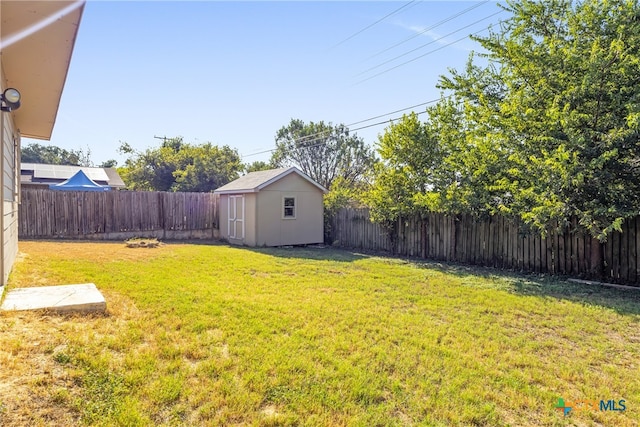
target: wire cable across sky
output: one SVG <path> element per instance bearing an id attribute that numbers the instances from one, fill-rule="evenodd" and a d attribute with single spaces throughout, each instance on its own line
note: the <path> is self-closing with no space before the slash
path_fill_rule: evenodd
<path id="1" fill-rule="evenodd" d="M 504 11 L 498 11 L 457 29 L 443 36 L 434 39 L 429 42 L 408 51 L 402 54 L 378 64 L 356 75 L 356 77 L 365 74 L 370 71 L 377 69 L 387 64 L 403 57 L 426 47 L 433 44 L 443 40 L 448 37 L 481 22 L 499 14 Z M 444 46 L 448 46 L 454 43 L 451 43 Z"/>
<path id="2" fill-rule="evenodd" d="M 366 58 L 365 61 L 371 59 L 380 55 L 411 40 L 424 34 L 427 32 L 439 27 L 440 26 L 473 10 L 489 2 L 489 0 L 485 0 L 485 1 L 475 4 L 440 21 L 434 24 L 427 27 L 413 35 L 409 37 L 404 39 L 399 42 L 380 51 Z"/>
<path id="3" fill-rule="evenodd" d="M 398 8 L 386 15 L 369 25 L 356 32 L 350 36 L 344 39 L 331 47 L 330 49 L 333 49 L 343 44 L 352 39 L 358 35 L 369 29 L 388 18 L 398 13 L 404 9 L 412 5 L 415 6 L 417 0 L 413 0 L 409 2 Z"/>
<path id="4" fill-rule="evenodd" d="M 355 122 L 345 125 L 348 129 L 351 126 L 371 121 L 383 117 L 422 106 L 433 104 L 447 97 L 442 97 L 435 99 L 403 108 Z M 369 128 L 382 125 L 399 119 L 402 117 L 394 117 L 396 118 L 387 119 L 383 121 L 367 125 L 352 129 L 349 129 L 350 132 Z M 319 132 L 315 134 L 307 135 L 297 140 L 299 142 L 321 136 L 329 132 L 329 130 L 327 131 Z M 240 156 L 243 158 L 269 153 L 275 151 L 275 147 L 271 149 L 265 150 Z M 426 113 L 426 110 L 419 112 L 415 112 L 416 115 L 420 115 Z M 309 148 L 323 144 L 324 142 L 308 146 Z"/>
<path id="5" fill-rule="evenodd" d="M 489 29 L 488 27 L 473 34 L 465 36 L 446 44 L 439 47 L 419 56 L 390 68 L 384 70 L 367 78 L 358 81 L 353 85 L 357 85 L 365 82 L 384 74 L 406 65 L 424 57 L 434 53 L 452 45 L 468 38 L 472 36 L 476 36 Z"/>

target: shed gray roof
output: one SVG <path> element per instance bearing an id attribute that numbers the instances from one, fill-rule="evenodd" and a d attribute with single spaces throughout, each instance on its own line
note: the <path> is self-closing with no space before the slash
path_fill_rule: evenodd
<path id="1" fill-rule="evenodd" d="M 247 174 L 213 191 L 220 194 L 239 193 L 246 193 L 257 192 L 274 182 L 279 180 L 292 173 L 297 174 L 315 186 L 321 191 L 326 193 L 328 191 L 321 185 L 295 167 L 282 168 L 253 172 Z"/>

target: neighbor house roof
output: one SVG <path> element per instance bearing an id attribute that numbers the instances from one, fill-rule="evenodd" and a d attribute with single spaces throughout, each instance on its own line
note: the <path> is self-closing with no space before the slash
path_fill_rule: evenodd
<path id="1" fill-rule="evenodd" d="M 218 194 L 247 193 L 258 192 L 267 186 L 291 174 L 296 174 L 306 180 L 325 194 L 328 190 L 295 167 L 283 168 L 252 172 L 245 175 L 213 191 Z"/>
<path id="2" fill-rule="evenodd" d="M 101 185 L 107 185 L 113 188 L 124 188 L 125 184 L 117 172 L 114 168 L 108 168 L 86 167 L 63 165 L 57 165 L 33 163 L 21 163 L 21 185 L 38 185 L 47 186 L 50 184 L 60 183 L 72 177 L 80 170 L 81 170 L 92 180 Z"/>
<path id="3" fill-rule="evenodd" d="M 0 1 L 0 57 L 5 79 L 6 87 L 13 87 L 22 94 L 21 107 L 12 113 L 17 127 L 23 136 L 40 139 L 50 139 L 55 121 L 79 25 L 84 7 L 84 1 L 39 1 Z"/>

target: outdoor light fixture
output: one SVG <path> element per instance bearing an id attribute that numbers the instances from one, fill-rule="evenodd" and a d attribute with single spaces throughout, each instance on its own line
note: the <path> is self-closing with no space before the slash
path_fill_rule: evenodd
<path id="1" fill-rule="evenodd" d="M 13 88 L 7 88 L 0 96 L 0 110 L 8 112 L 18 109 L 20 106 L 21 94 L 17 89 Z"/>

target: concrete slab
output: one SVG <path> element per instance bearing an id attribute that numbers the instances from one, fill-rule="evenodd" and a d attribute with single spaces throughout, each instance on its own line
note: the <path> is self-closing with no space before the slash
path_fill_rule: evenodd
<path id="1" fill-rule="evenodd" d="M 81 284 L 9 289 L 0 310 L 43 310 L 61 312 L 67 313 L 72 312 L 82 312 L 101 313 L 106 311 L 106 302 L 103 296 L 93 283 Z"/>

